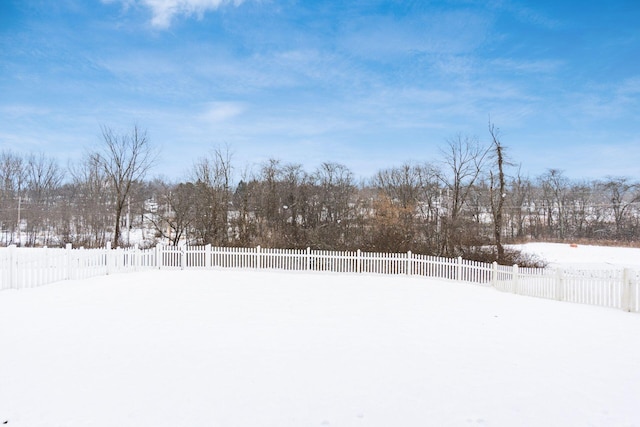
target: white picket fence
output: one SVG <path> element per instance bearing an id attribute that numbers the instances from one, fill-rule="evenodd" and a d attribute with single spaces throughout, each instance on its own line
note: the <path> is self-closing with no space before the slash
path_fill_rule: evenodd
<path id="1" fill-rule="evenodd" d="M 181 247 L 159 245 L 150 249 L 127 248 L 75 249 L 69 245 L 65 248 L 0 248 L 0 290 L 28 288 L 63 280 L 83 279 L 94 276 L 149 269 L 176 268 L 207 268 L 270 269 L 344 273 L 397 274 L 447 279 L 494 287 L 501 291 L 522 295 L 616 308 L 640 313 L 640 271 L 627 269 L 588 270 L 584 271 L 522 268 L 464 260 L 460 258 L 444 258 L 408 253 L 379 253 L 356 251 L 348 252 L 312 250 L 213 247 L 209 245 Z"/>

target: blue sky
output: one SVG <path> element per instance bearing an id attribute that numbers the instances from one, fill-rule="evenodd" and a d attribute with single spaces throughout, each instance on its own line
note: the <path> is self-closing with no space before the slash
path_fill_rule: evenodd
<path id="1" fill-rule="evenodd" d="M 162 153 L 154 174 L 178 180 L 186 176 L 193 162 L 217 147 L 230 147 L 237 170 L 275 158 L 302 165 L 310 171 L 324 161 L 344 163 L 359 177 L 368 178 L 378 170 L 410 162 L 436 162 L 445 141 L 458 134 L 474 135 L 488 143 L 488 118 L 498 127 L 513 162 L 522 164 L 522 172 L 533 178 L 549 168 L 561 169 L 573 179 L 622 175 L 640 179 L 640 4 L 637 0 L 583 1 L 553 0 L 345 1 L 243 0 L 1 0 L 0 5 L 0 150 L 45 153 L 59 158 L 63 166 L 100 144 L 101 124 L 125 132 L 135 124 L 147 130 L 152 142 Z"/>

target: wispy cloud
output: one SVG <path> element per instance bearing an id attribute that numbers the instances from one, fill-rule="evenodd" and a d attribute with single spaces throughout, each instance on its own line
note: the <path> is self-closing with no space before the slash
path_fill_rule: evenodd
<path id="1" fill-rule="evenodd" d="M 429 149 L 456 132 L 484 135 L 489 115 L 514 147 L 514 160 L 542 164 L 553 158 L 569 159 L 587 141 L 593 148 L 616 144 L 638 134 L 637 112 L 640 108 L 640 79 L 634 54 L 640 41 L 632 17 L 609 20 L 622 25 L 601 32 L 603 8 L 592 6 L 573 10 L 548 2 L 537 4 L 520 0 L 370 1 L 228 0 L 99 0 L 103 3 L 77 0 L 50 3 L 39 0 L 25 0 L 23 27 L 0 34 L 0 148 L 9 146 L 60 153 L 63 158 L 83 145 L 100 141 L 99 124 L 125 127 L 135 122 L 148 129 L 153 142 L 166 148 L 164 174 L 201 155 L 209 143 L 230 143 L 242 158 L 282 156 L 284 161 L 348 160 L 358 173 L 409 159 L 429 159 Z M 577 24 L 585 31 L 578 36 L 568 30 Z M 519 147 L 533 146 L 527 153 Z"/>
<path id="2" fill-rule="evenodd" d="M 522 22 L 531 24 L 548 29 L 555 29 L 562 25 L 561 21 L 552 18 L 537 10 L 522 5 L 512 0 L 495 0 L 487 3 L 489 7 L 499 10 L 503 10 L 509 13 Z"/>
<path id="3" fill-rule="evenodd" d="M 236 102 L 210 102 L 204 112 L 200 115 L 200 119 L 210 123 L 216 123 L 225 122 L 234 118 L 240 115 L 245 111 L 245 107 L 243 104 Z"/>
<path id="4" fill-rule="evenodd" d="M 175 16 L 184 16 L 188 17 L 195 16 L 199 19 L 207 12 L 216 10 L 227 5 L 239 6 L 245 0 L 136 0 L 101 0 L 105 3 L 111 3 L 118 2 L 122 3 L 124 8 L 127 9 L 133 5 L 138 4 L 150 9 L 152 14 L 151 23 L 155 28 L 165 29 L 170 27 Z"/>
<path id="5" fill-rule="evenodd" d="M 499 69 L 509 71 L 532 74 L 545 73 L 552 73 L 557 72 L 562 65 L 562 61 L 549 59 L 543 60 L 518 60 L 511 58 L 498 58 L 490 62 L 492 66 L 498 67 Z"/>
<path id="6" fill-rule="evenodd" d="M 51 109 L 47 107 L 43 107 L 39 106 L 23 104 L 13 104 L 11 105 L 0 105 L 0 114 L 7 116 L 13 119 L 20 119 L 26 117 L 30 117 L 47 115 L 51 113 Z"/>
<path id="7" fill-rule="evenodd" d="M 606 121 L 618 119 L 625 119 L 631 121 L 635 121 L 635 116 L 634 112 L 640 110 L 640 78 L 636 78 L 625 79 L 617 84 L 599 85 L 595 85 L 588 87 L 581 91 L 570 94 L 569 100 L 575 106 L 573 110 L 585 119 L 589 121 Z"/>
<path id="8" fill-rule="evenodd" d="M 393 55 L 411 53 L 424 53 L 437 54 L 441 53 L 456 54 L 472 51 L 482 44 L 486 37 L 490 22 L 486 16 L 471 12 L 462 11 L 458 12 L 442 12 L 414 17 L 396 17 L 387 15 L 371 16 L 365 16 L 348 24 L 345 31 L 344 45 L 350 50 L 367 57 L 384 58 L 392 59 Z"/>

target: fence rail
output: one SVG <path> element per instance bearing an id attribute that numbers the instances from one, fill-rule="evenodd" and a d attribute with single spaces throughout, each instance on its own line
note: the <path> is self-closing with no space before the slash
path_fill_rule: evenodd
<path id="1" fill-rule="evenodd" d="M 312 250 L 253 248 L 233 248 L 205 246 L 176 247 L 159 245 L 151 249 L 127 248 L 77 249 L 68 245 L 64 248 L 18 248 L 14 246 L 0 249 L 0 290 L 28 288 L 63 280 L 82 279 L 94 276 L 148 269 L 177 268 L 207 268 L 272 269 L 344 273 L 397 274 L 454 280 L 494 287 L 501 291 L 522 295 L 616 308 L 627 311 L 640 312 L 640 270 L 622 269 L 592 270 L 572 270 L 524 268 L 464 260 L 460 258 L 444 258 L 408 253 L 379 253 L 356 251 L 347 252 Z"/>

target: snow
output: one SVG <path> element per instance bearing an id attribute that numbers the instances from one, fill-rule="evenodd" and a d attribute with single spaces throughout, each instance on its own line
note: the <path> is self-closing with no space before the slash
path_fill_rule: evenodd
<path id="1" fill-rule="evenodd" d="M 61 283 L 33 289 L 0 291 L 0 423 L 18 427 L 195 426 L 506 426 L 640 426 L 637 404 L 640 399 L 640 315 L 616 310 L 512 295 L 486 287 L 414 277 L 228 270 L 144 271 Z M 548 253 L 560 254 L 561 248 L 549 247 Z"/>
<path id="2" fill-rule="evenodd" d="M 577 268 L 583 269 L 588 268 L 633 268 L 640 269 L 640 248 L 610 247 L 583 245 L 575 245 L 556 243 L 528 243 L 523 245 L 512 245 L 516 248 L 528 253 L 534 254 L 548 262 L 550 267 Z"/>

